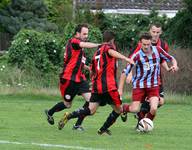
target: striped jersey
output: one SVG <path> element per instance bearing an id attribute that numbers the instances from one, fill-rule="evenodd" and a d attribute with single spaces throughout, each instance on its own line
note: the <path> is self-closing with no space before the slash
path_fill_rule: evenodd
<path id="1" fill-rule="evenodd" d="M 60 73 L 60 77 L 65 79 L 70 80 L 77 82 L 82 82 L 80 81 L 86 80 L 85 76 L 82 72 L 86 60 L 84 51 L 83 50 L 79 45 L 81 41 L 79 40 L 81 39 L 73 38 L 71 39 L 70 39 L 66 45 L 64 57 L 64 61 L 63 70 L 61 74 Z"/>
<path id="2" fill-rule="evenodd" d="M 142 49 L 141 49 L 130 57 L 134 60 L 136 68 L 135 73 L 132 80 L 133 88 L 149 88 L 159 86 L 160 82 L 160 61 L 163 60 L 168 61 L 168 62 L 172 60 L 173 57 L 163 50 L 161 47 L 151 46 L 152 53 L 150 55 L 146 55 L 143 51 Z M 126 74 L 126 75 L 131 71 L 132 67 L 131 65 L 127 65 L 126 69 L 124 69 L 124 71 Z"/>
<path id="3" fill-rule="evenodd" d="M 108 50 L 109 52 L 109 48 L 114 50 L 116 48 L 109 44 L 102 44 L 94 54 L 92 61 L 91 68 L 91 72 L 92 72 L 91 76 L 92 84 L 92 93 L 99 93 L 99 94 L 107 92 L 114 90 L 117 90 L 117 82 L 116 78 L 117 66 L 117 59 L 109 55 Z"/>
<path id="4" fill-rule="evenodd" d="M 157 42 L 158 43 L 152 43 L 152 46 L 159 46 L 160 47 L 167 52 L 169 52 L 169 47 L 167 43 L 168 42 L 166 42 L 159 38 Z M 130 57 L 134 54 L 138 52 L 141 48 L 142 47 L 141 42 L 139 42 L 136 48 L 133 53 L 128 57 Z M 163 77 L 164 75 L 163 71 L 160 70 L 160 84 L 163 84 Z M 166 60 L 161 60 L 161 63 L 165 61 Z"/>

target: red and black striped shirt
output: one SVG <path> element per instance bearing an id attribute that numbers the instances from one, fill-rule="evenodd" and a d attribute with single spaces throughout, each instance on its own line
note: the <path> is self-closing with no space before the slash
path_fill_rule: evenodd
<path id="1" fill-rule="evenodd" d="M 68 42 L 65 49 L 64 60 L 63 71 L 60 76 L 60 77 L 65 79 L 70 80 L 77 82 L 82 82 L 80 81 L 86 80 L 85 76 L 82 72 L 86 60 L 84 51 L 83 50 L 79 45 L 81 41 L 79 40 L 81 39 L 73 38 L 68 41 Z"/>
<path id="2" fill-rule="evenodd" d="M 108 51 L 110 50 L 108 49 L 115 49 L 112 45 L 108 44 L 102 44 L 95 53 L 92 60 L 91 70 L 92 72 L 91 78 L 92 82 L 92 93 L 99 93 L 99 94 L 108 92 L 113 90 L 117 90 L 117 82 L 116 78 L 117 66 L 117 59 L 109 55 Z"/>

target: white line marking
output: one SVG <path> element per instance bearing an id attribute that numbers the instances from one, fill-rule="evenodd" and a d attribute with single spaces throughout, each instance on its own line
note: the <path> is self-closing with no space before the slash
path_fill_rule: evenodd
<path id="1" fill-rule="evenodd" d="M 87 147 L 73 146 L 58 144 L 48 144 L 34 143 L 29 143 L 15 142 L 3 140 L 0 140 L 0 144 L 7 144 L 22 145 L 32 145 L 44 147 L 51 147 L 64 148 L 71 149 L 86 150 L 105 150 L 103 149 L 99 149 Z"/>

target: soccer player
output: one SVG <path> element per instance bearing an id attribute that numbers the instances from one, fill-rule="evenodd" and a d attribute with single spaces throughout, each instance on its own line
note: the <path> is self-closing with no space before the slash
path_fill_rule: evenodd
<path id="1" fill-rule="evenodd" d="M 64 100 L 60 102 L 55 105 L 50 109 L 49 110 L 45 110 L 45 115 L 46 113 L 48 123 L 52 125 L 54 124 L 54 120 L 53 115 L 56 112 L 58 112 L 71 107 L 72 101 L 75 96 L 75 95 L 80 94 L 83 96 L 86 101 L 83 107 L 88 107 L 90 98 L 91 97 L 91 93 L 89 89 L 89 85 L 82 71 L 84 69 L 89 69 L 89 67 L 85 65 L 86 59 L 85 54 L 83 48 L 94 48 L 99 46 L 101 44 L 98 44 L 87 42 L 88 33 L 89 29 L 87 24 L 79 24 L 75 29 L 74 37 L 70 39 L 66 45 L 66 47 L 64 55 L 64 61 L 63 70 L 61 74 L 60 75 L 60 92 Z M 83 130 L 81 124 L 84 118 L 85 117 L 79 117 L 79 118 L 76 123 L 73 127 L 73 129 L 82 130 Z"/>
<path id="2" fill-rule="evenodd" d="M 163 41 L 160 37 L 160 36 L 162 33 L 162 28 L 161 24 L 157 23 L 153 23 L 155 24 L 151 24 L 150 27 L 149 32 L 152 37 L 152 38 L 151 42 L 152 46 L 159 46 L 164 50 L 167 52 L 169 51 L 169 47 L 167 43 L 168 42 Z M 167 64 L 166 61 L 162 60 L 161 62 L 160 79 L 161 80 L 160 83 L 159 93 L 160 95 L 159 103 L 158 107 L 162 106 L 164 103 L 164 95 L 163 80 L 164 68 L 166 71 L 170 71 L 170 69 Z M 138 118 L 138 122 L 146 113 L 148 113 L 150 109 L 149 101 L 148 103 L 147 99 L 143 101 L 141 107 L 140 112 L 137 113 L 136 116 Z M 138 52 L 141 48 L 141 42 L 139 42 L 136 48 L 132 54 L 131 53 L 130 57 L 134 54 Z M 130 73 L 127 78 L 127 83 L 131 83 L 132 79 L 132 73 Z M 122 120 L 125 121 L 127 116 L 126 115 L 122 115 Z M 120 94 L 122 97 L 123 92 L 120 88 Z M 125 76 L 124 78 L 126 78 Z"/>
<path id="3" fill-rule="evenodd" d="M 96 111 L 99 106 L 103 106 L 107 104 L 109 104 L 112 106 L 113 110 L 110 114 L 105 122 L 102 127 L 98 130 L 98 134 L 106 134 L 111 135 L 111 133 L 109 129 L 108 129 L 116 120 L 119 117 L 120 113 L 121 103 L 120 96 L 117 89 L 116 75 L 117 69 L 117 59 L 121 59 L 126 61 L 128 63 L 133 63 L 133 61 L 116 51 L 113 45 L 114 45 L 115 34 L 111 31 L 105 31 L 103 35 L 103 38 L 104 42 L 98 49 L 95 53 L 92 60 L 91 67 L 92 92 L 90 101 L 89 106 L 78 111 L 75 111 L 71 113 L 66 112 L 63 117 L 58 124 L 58 129 L 62 129 L 67 122 L 68 120 L 82 116 L 84 116 L 93 115 Z"/>
<path id="4" fill-rule="evenodd" d="M 150 110 L 147 114 L 146 117 L 152 120 L 153 120 L 156 114 L 157 109 L 159 102 L 159 95 L 160 73 L 160 66 L 161 60 L 170 61 L 171 61 L 172 65 L 170 69 L 174 72 L 178 70 L 177 62 L 174 57 L 170 55 L 166 52 L 159 46 L 152 46 L 151 42 L 152 40 L 152 36 L 148 33 L 143 33 L 140 38 L 141 44 L 141 48 L 138 52 L 134 53 L 131 57 L 134 61 L 136 69 L 134 75 L 132 85 L 133 83 L 132 98 L 132 103 L 130 104 L 124 104 L 123 107 L 123 113 L 132 112 L 137 112 L 139 111 L 141 102 L 147 97 L 150 104 Z M 125 69 L 120 78 L 120 80 L 119 89 L 123 90 L 124 78 L 121 78 L 126 74 L 127 76 L 133 67 L 133 65 L 127 65 L 126 69 Z"/>

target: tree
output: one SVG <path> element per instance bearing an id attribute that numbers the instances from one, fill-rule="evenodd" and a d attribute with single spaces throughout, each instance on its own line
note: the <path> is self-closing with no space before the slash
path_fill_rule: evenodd
<path id="1" fill-rule="evenodd" d="M 11 0 L 0 0 L 0 9 L 1 9 L 8 5 L 10 1 Z"/>
<path id="2" fill-rule="evenodd" d="M 56 23 L 58 25 L 59 31 L 62 35 L 63 34 L 65 25 L 70 21 L 72 21 L 73 17 L 73 9 L 72 0 L 45 0 L 46 5 L 47 3 L 48 9 L 48 20 L 50 20 L 52 22 Z"/>
<path id="3" fill-rule="evenodd" d="M 44 0 L 11 0 L 11 2 L 8 6 L 3 9 L 0 10 L 0 22 L 1 26 L 5 28 L 6 31 L 14 35 L 19 31 L 24 28 L 27 29 L 34 29 L 40 31 L 52 31 L 56 32 L 57 30 L 57 26 L 54 24 L 47 21 L 48 10 L 46 6 L 43 1 Z"/>
<path id="4" fill-rule="evenodd" d="M 169 36 L 170 34 L 170 39 L 174 40 L 176 43 L 178 45 L 185 48 L 190 47 L 192 47 L 192 27 L 191 29 L 192 21 L 192 5 L 191 0 L 184 0 L 184 9 L 183 9 L 177 13 L 175 17 L 170 21 L 168 26 L 171 27 L 168 30 Z"/>

